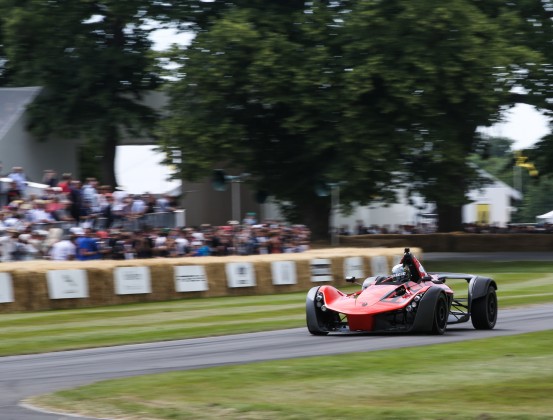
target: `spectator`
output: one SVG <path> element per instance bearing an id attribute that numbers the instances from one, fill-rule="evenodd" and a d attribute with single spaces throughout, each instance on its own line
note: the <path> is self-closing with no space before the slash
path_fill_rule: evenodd
<path id="1" fill-rule="evenodd" d="M 72 177 L 71 173 L 63 173 L 62 176 L 61 181 L 60 181 L 57 186 L 62 189 L 61 190 L 64 194 L 69 195 L 69 194 L 71 190 L 71 185 Z"/>
<path id="2" fill-rule="evenodd" d="M 203 256 L 207 256 L 211 255 L 210 249 L 208 245 L 204 241 L 198 240 L 194 241 L 193 241 L 191 245 L 192 245 L 191 256 L 197 256 L 195 257 Z"/>
<path id="3" fill-rule="evenodd" d="M 33 204 L 33 208 L 30 209 L 27 213 L 27 220 L 32 224 L 48 224 L 55 221 L 51 214 L 47 212 L 45 208 L 46 204 L 44 200 L 35 200 Z"/>
<path id="4" fill-rule="evenodd" d="M 179 230 L 177 235 L 175 239 L 175 244 L 176 256 L 182 257 L 188 255 L 190 251 L 190 242 L 187 238 L 187 233 L 183 230 Z"/>
<path id="5" fill-rule="evenodd" d="M 43 175 L 41 182 L 47 185 L 52 188 L 57 186 L 58 182 L 57 175 L 55 171 L 50 169 L 45 169 Z"/>
<path id="6" fill-rule="evenodd" d="M 57 261 L 61 261 L 74 260 L 76 255 L 77 248 L 75 244 L 76 240 L 75 235 L 64 235 L 62 239 L 54 243 L 50 249 L 49 254 L 50 260 Z"/>
<path id="7" fill-rule="evenodd" d="M 5 194 L 6 188 L 3 183 L 0 179 L 0 208 L 1 208 L 7 204 L 6 197 L 6 192 Z M 2 172 L 3 170 L 3 166 L 0 161 L 0 178 L 4 177 L 3 176 Z"/>
<path id="8" fill-rule="evenodd" d="M 21 197 L 24 197 L 25 195 L 26 188 L 27 184 L 27 177 L 24 172 L 22 167 L 18 166 L 12 168 L 12 172 L 6 176 L 16 183 L 16 186 L 19 191 Z"/>
<path id="9" fill-rule="evenodd" d="M 19 241 L 20 230 L 13 228 L 6 228 L 6 235 L 0 237 L 0 243 L 1 261 L 4 262 L 15 261 L 14 255 Z"/>
<path id="10" fill-rule="evenodd" d="M 174 211 L 178 208 L 178 204 L 175 197 L 172 196 L 168 194 L 164 194 L 164 195 L 156 200 L 157 207 L 157 211 L 160 212 L 170 212 Z"/>
<path id="11" fill-rule="evenodd" d="M 7 203 L 9 204 L 13 202 L 18 200 L 22 200 L 23 197 L 21 192 L 17 185 L 17 181 L 12 181 L 7 191 L 6 190 L 6 195 Z"/>
<path id="12" fill-rule="evenodd" d="M 72 180 L 70 184 L 70 190 L 68 195 L 68 199 L 69 199 L 71 203 L 70 210 L 71 216 L 75 221 L 78 224 L 81 220 L 84 211 L 82 199 L 81 184 L 80 180 Z"/>
<path id="13" fill-rule="evenodd" d="M 92 234 L 92 230 L 89 228 L 76 228 L 73 232 L 77 235 L 76 244 L 77 249 L 76 252 L 76 258 L 81 261 L 90 260 L 100 259 L 101 256 L 98 244 L 96 238 Z"/>
<path id="14" fill-rule="evenodd" d="M 153 249 L 153 241 L 150 236 L 148 231 L 144 231 L 137 234 L 135 237 L 133 245 L 136 252 L 136 258 L 151 258 L 154 256 Z"/>
<path id="15" fill-rule="evenodd" d="M 153 253 L 154 257 L 168 257 L 170 252 L 170 248 L 169 247 L 170 243 L 168 243 L 168 232 L 166 231 L 157 232 L 157 236 L 154 237 L 153 248 Z"/>
<path id="16" fill-rule="evenodd" d="M 113 225 L 116 219 L 120 222 L 120 214 L 115 207 L 114 199 L 111 193 L 109 193 L 104 195 L 105 202 L 100 208 L 100 212 L 99 216 L 103 219 L 103 224 L 101 227 L 104 229 L 110 229 Z"/>

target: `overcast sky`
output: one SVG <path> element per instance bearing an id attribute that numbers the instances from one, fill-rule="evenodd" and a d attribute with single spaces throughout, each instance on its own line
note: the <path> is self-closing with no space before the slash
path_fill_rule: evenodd
<path id="1" fill-rule="evenodd" d="M 138 194 L 144 192 L 161 193 L 171 190 L 180 184 L 175 181 L 167 181 L 169 170 L 160 164 L 162 157 L 159 153 L 155 153 L 152 146 L 120 146 L 117 151 L 116 162 L 116 172 L 119 184 L 129 192 Z M 492 136 L 500 136 L 510 138 L 515 141 L 514 146 L 515 150 L 531 147 L 535 142 L 548 133 L 548 121 L 532 107 L 521 103 L 505 114 L 505 122 L 482 130 Z M 187 44 L 191 39 L 191 35 L 187 33 L 177 35 L 171 30 L 161 30 L 156 32 L 151 36 L 155 43 L 154 48 L 159 50 L 166 48 L 172 43 Z"/>

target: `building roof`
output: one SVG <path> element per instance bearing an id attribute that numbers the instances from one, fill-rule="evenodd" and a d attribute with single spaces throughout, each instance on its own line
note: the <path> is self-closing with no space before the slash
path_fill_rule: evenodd
<path id="1" fill-rule="evenodd" d="M 2 139 L 12 126 L 24 112 L 26 108 L 34 99 L 37 96 L 41 89 L 40 87 L 21 87 L 19 88 L 0 88 L 0 139 Z"/>

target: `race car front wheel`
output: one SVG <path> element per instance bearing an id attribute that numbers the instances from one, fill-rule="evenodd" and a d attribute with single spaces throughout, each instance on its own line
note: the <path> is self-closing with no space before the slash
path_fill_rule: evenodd
<path id="1" fill-rule="evenodd" d="M 442 335 L 444 334 L 446 330 L 448 317 L 449 313 L 449 307 L 446 296 L 441 292 L 436 301 L 433 321 L 432 332 L 433 334 Z"/>
<path id="2" fill-rule="evenodd" d="M 326 335 L 330 332 L 325 324 L 323 317 L 323 314 L 317 302 L 316 297 L 318 293 L 319 287 L 313 287 L 308 293 L 306 300 L 306 320 L 308 331 L 313 335 Z"/>
<path id="3" fill-rule="evenodd" d="M 496 292 L 494 286 L 489 286 L 486 295 L 473 301 L 471 307 L 471 320 L 475 329 L 481 329 L 486 330 L 493 329 L 496 323 L 498 310 Z"/>

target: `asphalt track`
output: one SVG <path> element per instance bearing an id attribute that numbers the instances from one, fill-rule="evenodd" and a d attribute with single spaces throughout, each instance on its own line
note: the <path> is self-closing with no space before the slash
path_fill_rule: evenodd
<path id="1" fill-rule="evenodd" d="M 414 335 L 334 335 L 323 337 L 310 336 L 305 328 L 237 335 L 134 345 L 20 356 L 0 357 L 0 420 L 59 420 L 73 418 L 69 416 L 32 411 L 20 402 L 28 397 L 107 379 L 180 370 L 186 370 L 225 365 L 291 358 L 373 351 L 396 348 L 462 341 L 473 339 L 519 334 L 529 332 L 553 329 L 553 304 L 548 304 L 500 311 L 496 328 L 490 331 L 476 331 L 470 323 L 449 327 L 444 336 Z M 498 253 L 491 261 L 522 261 L 520 254 Z M 551 252 L 543 255 L 532 253 L 529 260 L 553 260 Z M 425 254 L 425 261 L 445 259 L 441 255 Z M 456 259 L 463 259 L 459 253 Z"/>

